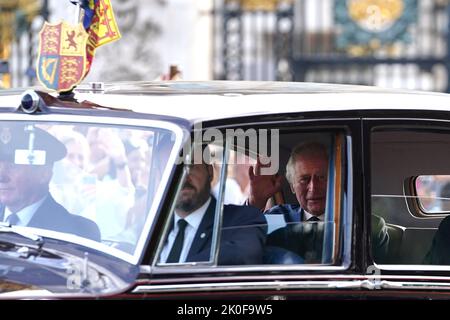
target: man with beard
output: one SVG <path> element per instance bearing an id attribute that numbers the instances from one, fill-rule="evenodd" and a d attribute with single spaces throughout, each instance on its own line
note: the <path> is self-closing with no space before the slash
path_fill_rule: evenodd
<path id="1" fill-rule="evenodd" d="M 168 236 L 166 243 L 161 253 L 160 262 L 175 263 L 209 261 L 211 252 L 211 242 L 213 230 L 216 200 L 211 194 L 211 182 L 213 178 L 213 166 L 204 162 L 190 165 L 188 174 L 178 198 L 174 215 L 172 229 Z M 257 209 L 249 206 L 224 205 L 222 225 L 219 247 L 218 265 L 261 264 L 266 234 L 266 220 Z"/>

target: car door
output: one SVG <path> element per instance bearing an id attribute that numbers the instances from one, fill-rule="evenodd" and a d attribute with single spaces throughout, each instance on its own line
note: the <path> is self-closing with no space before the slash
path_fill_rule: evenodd
<path id="1" fill-rule="evenodd" d="M 373 113 L 364 118 L 364 158 L 365 172 L 370 173 L 365 176 L 365 206 L 366 232 L 371 235 L 368 240 L 368 247 L 376 241 L 383 232 L 388 233 L 389 243 L 386 251 L 376 253 L 376 249 L 366 255 L 366 267 L 372 278 L 376 280 L 377 285 L 371 294 L 396 297 L 448 298 L 449 267 L 446 261 L 447 243 L 440 241 L 441 234 L 446 232 L 444 219 L 448 216 L 447 199 L 445 188 L 450 170 L 448 159 L 450 136 L 450 128 L 446 112 L 407 112 Z M 378 223 L 372 220 L 376 215 Z M 380 216 L 383 221 L 380 225 Z"/>
<path id="2" fill-rule="evenodd" d="M 165 249 L 173 226 L 178 196 L 189 174 L 185 165 L 181 164 L 171 188 L 175 193 L 167 196 L 157 224 L 159 228 L 152 235 L 146 257 L 142 264 L 140 280 L 130 292 L 134 294 L 143 294 L 150 298 L 184 297 L 225 298 L 247 296 L 255 298 L 285 298 L 293 296 L 353 296 L 361 286 L 362 263 L 365 251 L 362 224 L 362 163 L 360 121 L 358 117 L 342 116 L 333 113 L 278 117 L 274 120 L 269 117 L 254 117 L 251 121 L 241 120 L 201 124 L 201 131 L 197 130 L 205 141 L 214 144 L 218 160 L 213 228 L 208 259 L 198 261 L 185 261 L 178 263 L 165 263 L 161 254 Z M 318 141 L 327 147 L 329 158 L 327 172 L 325 222 L 320 222 L 323 230 L 321 260 L 312 263 L 281 259 L 270 262 L 243 264 L 221 264 L 221 241 L 226 241 L 227 207 L 235 197 L 231 196 L 239 183 L 235 176 L 249 174 L 236 169 L 236 163 L 224 162 L 223 159 L 246 157 L 250 159 L 246 167 L 254 165 L 258 155 L 276 156 L 278 163 L 275 172 L 282 176 L 291 151 L 300 141 Z M 271 232 L 292 225 L 301 229 L 309 224 L 299 221 L 287 221 L 283 215 L 268 215 L 261 212 L 266 221 L 265 226 L 257 225 L 237 226 L 251 233 L 254 228 L 262 227 L 266 228 L 266 237 L 270 237 Z M 286 180 L 283 186 L 283 197 L 274 196 L 272 205 L 295 204 L 296 199 Z M 246 207 L 248 194 L 244 193 L 243 202 L 233 204 Z M 236 255 L 249 248 L 236 246 Z M 264 140 L 270 141 L 266 147 L 259 145 Z M 263 249 L 267 252 L 267 244 Z"/>

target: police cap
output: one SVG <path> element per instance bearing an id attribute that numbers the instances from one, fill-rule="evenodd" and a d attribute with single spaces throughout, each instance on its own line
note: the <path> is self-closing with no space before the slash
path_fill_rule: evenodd
<path id="1" fill-rule="evenodd" d="M 41 165 L 53 163 L 65 157 L 67 152 L 65 145 L 48 132 L 33 125 L 27 124 L 9 123 L 5 122 L 0 124 L 0 160 L 18 164 L 24 164 Z"/>

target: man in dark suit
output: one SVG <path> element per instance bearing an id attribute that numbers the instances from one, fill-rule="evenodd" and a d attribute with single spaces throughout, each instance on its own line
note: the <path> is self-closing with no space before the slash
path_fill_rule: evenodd
<path id="1" fill-rule="evenodd" d="M 0 220 L 15 225 L 33 227 L 69 233 L 77 235 L 100 242 L 100 232 L 97 225 L 92 221 L 82 217 L 70 214 L 67 210 L 55 201 L 49 192 L 49 185 L 53 171 L 53 163 L 65 157 L 66 149 L 62 143 L 46 131 L 31 125 L 22 125 L 10 123 L 5 123 L 0 126 L 0 201 L 1 205 Z"/>
<path id="2" fill-rule="evenodd" d="M 216 201 L 210 194 L 213 175 L 213 169 L 210 164 L 202 163 L 190 165 L 188 174 L 178 198 L 173 219 L 172 229 L 163 248 L 160 258 L 161 262 L 170 263 L 210 261 L 211 247 Z M 220 265 L 261 264 L 266 233 L 266 220 L 256 208 L 246 206 L 224 205 L 221 234 L 219 246 L 218 263 Z"/>
<path id="3" fill-rule="evenodd" d="M 443 265 L 450 265 L 450 216 L 448 216 L 442 220 L 437 231 L 434 236 L 431 247 L 426 255 L 424 259 L 424 264 Z"/>
<path id="4" fill-rule="evenodd" d="M 324 229 L 326 222 L 331 226 L 334 221 L 325 221 L 325 211 L 327 191 L 328 154 L 324 145 L 314 142 L 308 142 L 295 146 L 286 166 L 286 176 L 292 191 L 295 195 L 299 204 L 286 204 L 274 206 L 265 212 L 266 215 L 282 215 L 286 223 L 285 227 L 276 230 L 267 236 L 267 246 L 281 247 L 298 254 L 305 263 L 321 263 L 322 259 Z M 255 167 L 249 168 L 250 190 L 249 204 L 255 206 L 263 211 L 266 205 L 267 200 L 281 190 L 282 176 L 278 175 L 261 175 L 261 165 L 259 160 Z M 389 240 L 387 230 L 373 230 L 376 238 L 372 239 L 375 258 L 386 251 Z M 379 222 L 380 217 L 374 216 L 372 223 L 373 228 L 380 228 L 384 227 L 384 220 Z"/>
<path id="5" fill-rule="evenodd" d="M 442 220 L 439 226 L 437 231 L 434 236 L 431 247 L 426 255 L 424 259 L 424 264 L 445 265 L 450 265 L 450 216 L 448 216 Z M 442 204 L 441 206 L 443 211 L 450 211 L 450 183 L 446 183 L 442 188 L 440 192 L 440 196 L 442 200 Z"/>

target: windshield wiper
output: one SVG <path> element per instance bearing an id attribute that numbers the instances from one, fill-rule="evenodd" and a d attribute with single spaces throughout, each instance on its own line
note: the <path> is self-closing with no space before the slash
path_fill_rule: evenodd
<path id="1" fill-rule="evenodd" d="M 10 224 L 6 222 L 0 222 L 0 233 L 10 233 L 22 236 L 23 237 L 32 240 L 37 246 L 36 250 L 38 252 L 34 253 L 29 252 L 29 250 L 23 249 L 22 251 L 29 256 L 30 254 L 35 255 L 39 255 L 41 254 L 43 250 L 43 246 L 45 242 L 43 237 L 23 229 L 19 227 L 13 226 Z M 24 248 L 28 248 L 25 245 Z"/>

